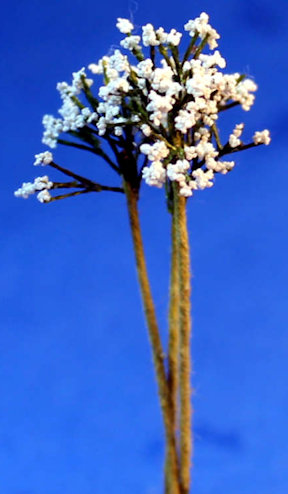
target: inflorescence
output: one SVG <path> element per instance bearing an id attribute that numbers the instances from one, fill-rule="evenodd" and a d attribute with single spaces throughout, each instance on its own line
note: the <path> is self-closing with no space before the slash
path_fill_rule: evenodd
<path id="1" fill-rule="evenodd" d="M 212 187 L 215 173 L 225 174 L 234 168 L 235 162 L 222 160 L 226 155 L 262 144 L 270 144 L 269 130 L 256 131 L 251 142 L 245 145 L 241 139 L 244 123 L 237 124 L 225 143 L 221 142 L 218 127 L 219 114 L 239 104 L 247 112 L 254 102 L 257 86 L 254 81 L 240 73 L 224 74 L 220 69 L 226 68 L 226 62 L 217 49 L 219 34 L 210 26 L 208 14 L 202 13 L 199 17 L 185 24 L 184 29 L 191 38 L 185 51 L 181 46 L 182 33 L 172 29 L 168 34 L 162 27 L 155 29 L 151 23 L 142 27 L 142 36 L 134 33 L 134 26 L 129 20 L 118 18 L 117 27 L 125 36 L 119 45 L 131 53 L 127 55 L 116 49 L 111 56 L 105 56 L 96 63 L 90 64 L 88 68 L 92 74 L 101 75 L 103 80 L 96 97 L 92 92 L 93 79 L 88 78 L 84 68 L 74 73 L 71 86 L 64 82 L 56 84 L 62 100 L 59 119 L 47 114 L 43 117 L 44 132 L 42 142 L 53 149 L 59 143 L 90 151 L 104 159 L 121 176 L 129 181 L 129 174 L 124 163 L 136 164 L 138 187 L 142 178 L 149 185 L 160 187 L 165 186 L 169 191 L 173 182 L 177 182 L 179 193 L 187 198 L 196 190 Z M 39 201 L 45 202 L 77 194 L 75 193 L 52 197 L 50 189 L 75 187 L 80 192 L 120 189 L 101 185 L 79 176 L 57 165 L 50 150 L 35 156 L 34 165 L 49 165 L 74 178 L 73 182 L 53 184 L 47 176 L 35 178 L 34 183 L 25 183 L 15 192 L 15 196 L 25 198 L 37 191 Z M 107 155 L 101 147 L 101 139 L 109 144 L 113 156 Z M 207 46 L 210 51 L 208 55 L 202 52 Z M 62 133 L 69 137 L 67 141 L 61 138 Z"/>

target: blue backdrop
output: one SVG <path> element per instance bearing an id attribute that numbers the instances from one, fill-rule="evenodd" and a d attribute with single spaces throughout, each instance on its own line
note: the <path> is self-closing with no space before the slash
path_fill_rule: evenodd
<path id="1" fill-rule="evenodd" d="M 0 491 L 6 494 L 117 494 L 122 493 L 157 494 L 162 492 L 163 437 L 149 346 L 141 309 L 124 197 L 103 192 L 41 206 L 34 198 L 25 201 L 13 198 L 13 191 L 24 181 L 33 179 L 39 170 L 33 169 L 34 154 L 47 149 L 41 143 L 43 113 L 55 113 L 60 105 L 55 82 L 70 79 L 72 72 L 98 59 L 122 38 L 115 27 L 116 18 L 133 16 L 136 24 L 151 23 L 181 30 L 184 23 L 206 10 L 210 15 L 212 24 L 221 35 L 219 50 L 228 61 L 227 72 L 244 72 L 254 77 L 259 86 L 254 107 L 249 113 L 233 110 L 230 124 L 246 121 L 246 136 L 268 127 L 272 132 L 272 145 L 236 154 L 237 168 L 226 177 L 217 177 L 215 188 L 196 193 L 189 203 L 189 229 L 191 234 L 193 277 L 193 336 L 192 341 L 196 447 L 193 494 L 251 494 L 286 494 L 288 487 L 288 443 L 287 222 L 288 211 L 287 190 L 287 27 L 288 17 L 287 0 L 253 0 L 204 0 L 197 2 L 157 0 L 96 2 L 75 0 L 11 0 L 2 7 L 1 105 L 2 113 L 1 247 L 0 472 Z M 164 329 L 166 323 L 170 226 L 162 191 L 143 186 L 141 210 L 147 255 L 159 319 Z M 117 183 L 103 162 L 78 151 L 58 148 L 55 155 L 60 164 L 101 181 Z"/>

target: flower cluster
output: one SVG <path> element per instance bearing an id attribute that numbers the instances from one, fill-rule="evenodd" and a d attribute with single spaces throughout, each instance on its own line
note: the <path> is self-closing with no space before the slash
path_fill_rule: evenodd
<path id="1" fill-rule="evenodd" d="M 103 76 L 103 84 L 99 86 L 97 96 L 90 91 L 94 80 L 88 79 L 84 68 L 74 73 L 71 86 L 64 82 L 56 84 L 62 101 L 58 119 L 49 114 L 43 117 L 44 133 L 42 142 L 51 148 L 55 148 L 58 143 L 89 150 L 103 157 L 111 166 L 112 158 L 106 156 L 101 147 L 101 139 L 108 142 L 116 159 L 115 170 L 127 180 L 128 173 L 119 162 L 119 157 L 126 153 L 131 167 L 131 162 L 138 164 L 142 157 L 142 164 L 137 169 L 140 184 L 141 178 L 149 185 L 158 187 L 169 186 L 175 182 L 181 195 L 189 198 L 194 191 L 212 187 L 216 173 L 225 174 L 234 168 L 235 162 L 222 159 L 226 155 L 258 145 L 271 143 L 269 130 L 256 131 L 251 142 L 244 144 L 241 139 L 244 128 L 243 122 L 238 124 L 223 143 L 220 138 L 218 124 L 220 113 L 239 104 L 246 112 L 253 106 L 257 86 L 253 80 L 239 73 L 226 74 L 221 71 L 226 67 L 226 61 L 217 49 L 220 36 L 209 23 L 209 17 L 205 12 L 195 19 L 188 21 L 184 27 L 191 39 L 184 51 L 181 46 L 182 34 L 173 29 L 166 33 L 163 27 L 156 28 L 151 24 L 144 25 L 141 33 L 134 33 L 134 27 L 129 19 L 118 18 L 116 26 L 125 37 L 119 43 L 129 53 L 123 54 L 118 48 L 109 56 L 105 56 L 96 63 L 91 63 L 88 67 L 92 74 Z M 36 155 L 35 164 L 49 164 L 52 159 L 48 151 Z M 59 138 L 64 133 L 69 136 L 69 141 Z M 15 194 L 25 197 L 31 193 L 25 192 Z M 208 46 L 208 53 L 203 52 Z M 76 141 L 71 141 L 72 136 Z"/>
<path id="2" fill-rule="evenodd" d="M 38 191 L 37 198 L 40 202 L 48 202 L 52 199 L 49 191 L 53 186 L 53 182 L 49 180 L 48 176 L 42 176 L 35 179 L 33 183 L 29 182 L 23 182 L 22 187 L 15 191 L 15 196 L 17 197 L 28 198 L 32 194 Z"/>
<path id="3" fill-rule="evenodd" d="M 44 115 L 42 123 L 45 129 L 43 136 L 42 142 L 51 148 L 55 148 L 57 144 L 57 140 L 60 134 L 71 131 L 75 131 L 94 121 L 98 118 L 97 113 L 86 107 L 82 107 L 78 104 L 77 95 L 79 95 L 84 86 L 83 77 L 88 86 L 92 85 L 93 81 L 94 80 L 86 79 L 85 69 L 83 67 L 80 71 L 73 73 L 72 85 L 69 85 L 65 82 L 58 83 L 56 87 L 59 93 L 63 103 L 59 111 L 62 118 L 55 118 L 51 115 Z"/>
<path id="4" fill-rule="evenodd" d="M 40 153 L 35 155 L 35 159 L 34 164 L 35 166 L 40 165 L 44 166 L 50 164 L 52 161 L 53 163 L 53 156 L 51 152 L 47 151 L 46 152 Z"/>

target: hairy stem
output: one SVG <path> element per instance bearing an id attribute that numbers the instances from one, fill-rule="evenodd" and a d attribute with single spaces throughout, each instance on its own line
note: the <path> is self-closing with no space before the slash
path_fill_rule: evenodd
<path id="1" fill-rule="evenodd" d="M 124 189 L 126 194 L 128 210 L 136 262 L 138 277 L 144 310 L 145 315 L 148 328 L 154 363 L 162 412 L 163 416 L 167 448 L 170 460 L 169 469 L 169 474 L 170 494 L 181 494 L 181 489 L 179 481 L 179 470 L 175 437 L 173 427 L 173 423 L 171 411 L 171 400 L 166 377 L 164 361 L 164 355 L 158 327 L 154 305 L 147 271 L 138 211 L 138 191 L 132 188 L 128 182 L 124 182 Z"/>
<path id="2" fill-rule="evenodd" d="M 191 398 L 191 364 L 190 341 L 191 332 L 190 279 L 190 264 L 189 241 L 187 228 L 186 205 L 186 199 L 179 195 L 179 191 L 175 190 L 174 198 L 175 204 L 175 224 L 178 247 L 179 276 L 180 292 L 180 299 L 179 303 L 180 315 L 180 327 L 179 356 L 180 360 L 179 365 L 180 416 L 180 467 L 181 481 L 183 489 L 183 494 L 189 494 L 190 484 L 190 475 L 192 448 L 192 441 L 191 418 L 192 413 Z"/>
<path id="3" fill-rule="evenodd" d="M 170 289 L 169 312 L 169 332 L 168 355 L 168 384 L 171 400 L 171 409 L 173 428 L 176 442 L 177 444 L 178 420 L 178 408 L 179 364 L 179 325 L 180 321 L 179 304 L 180 300 L 179 273 L 179 262 L 177 237 L 176 220 L 174 208 L 172 209 L 172 233 L 171 237 L 172 243 L 171 264 L 170 273 Z M 167 472 L 169 472 L 170 464 L 170 459 L 167 450 L 166 457 L 166 479 L 168 478 Z M 170 494 L 168 480 L 166 480 L 167 490 Z"/>
<path id="4" fill-rule="evenodd" d="M 168 376 L 168 381 L 172 403 L 174 429 L 176 434 L 177 421 L 178 395 L 177 397 L 178 383 L 178 371 L 179 349 L 179 322 L 180 324 L 179 315 L 180 317 L 179 308 L 180 297 L 179 274 L 179 258 L 177 237 L 176 220 L 175 215 L 173 210 L 172 219 L 172 252 L 171 261 L 170 284 L 170 294 L 169 317 L 169 337 L 168 360 L 169 367 Z"/>

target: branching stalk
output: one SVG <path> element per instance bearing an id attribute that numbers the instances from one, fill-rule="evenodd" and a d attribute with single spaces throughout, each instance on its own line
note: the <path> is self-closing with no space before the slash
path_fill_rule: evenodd
<path id="1" fill-rule="evenodd" d="M 108 186 L 97 183 L 90 180 L 63 167 L 59 165 L 54 162 L 49 162 L 49 166 L 56 169 L 66 175 L 76 179 L 80 185 L 89 191 L 99 192 L 102 191 L 124 192 L 124 189 L 120 187 Z M 62 184 L 62 187 L 73 187 L 71 186 L 79 187 L 79 185 L 73 185 L 76 182 L 69 182 L 71 183 Z M 55 188 L 60 188 L 61 184 L 60 186 L 57 182 Z"/>

